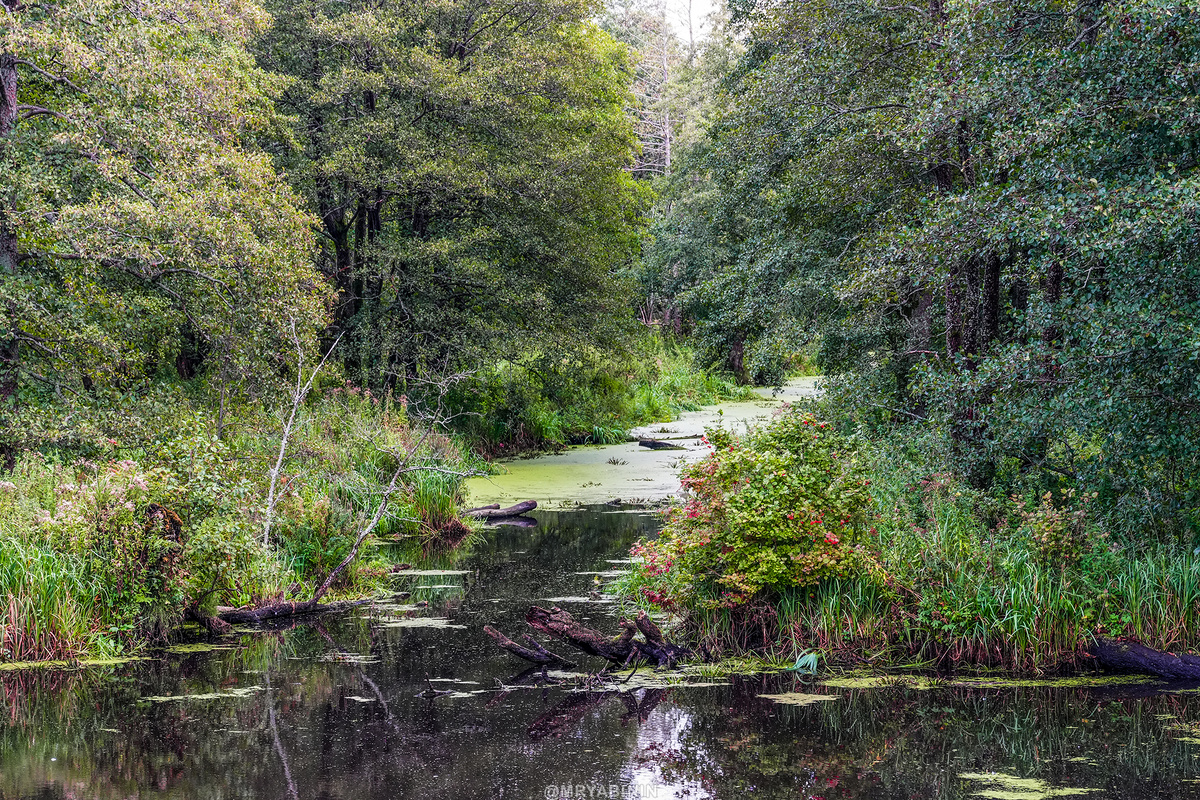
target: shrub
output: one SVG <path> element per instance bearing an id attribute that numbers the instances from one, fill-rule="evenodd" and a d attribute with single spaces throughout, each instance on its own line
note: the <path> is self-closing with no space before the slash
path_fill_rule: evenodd
<path id="1" fill-rule="evenodd" d="M 831 578 L 878 582 L 882 571 L 861 543 L 868 525 L 869 485 L 853 443 L 813 416 L 787 409 L 775 421 L 740 438 L 725 430 L 710 429 L 704 439 L 713 452 L 684 469 L 683 484 L 692 495 L 684 506 L 668 510 L 666 527 L 657 541 L 638 544 L 634 552 L 644 560 L 639 573 L 641 594 L 657 604 L 690 607 L 729 607 L 774 597 L 791 588 L 816 584 Z"/>

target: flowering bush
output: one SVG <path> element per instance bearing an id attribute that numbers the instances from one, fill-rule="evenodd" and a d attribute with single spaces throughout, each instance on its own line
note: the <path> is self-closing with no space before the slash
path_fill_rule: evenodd
<path id="1" fill-rule="evenodd" d="M 665 528 L 657 541 L 636 544 L 632 553 L 640 560 L 637 591 L 652 603 L 665 606 L 734 606 L 789 587 L 812 585 L 830 578 L 864 578 L 876 581 L 882 570 L 860 542 L 868 525 L 869 484 L 851 441 L 811 415 L 786 409 L 776 420 L 740 438 L 722 429 L 709 429 L 704 440 L 713 452 L 684 469 L 682 482 L 690 496 L 685 505 L 668 510 Z"/>

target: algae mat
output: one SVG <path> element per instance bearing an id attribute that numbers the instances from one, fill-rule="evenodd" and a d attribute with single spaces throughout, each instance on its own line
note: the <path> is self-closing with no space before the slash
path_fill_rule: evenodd
<path id="1" fill-rule="evenodd" d="M 568 509 L 580 505 L 596 505 L 618 500 L 627 503 L 654 503 L 673 497 L 680 492 L 678 473 L 682 463 L 700 458 L 708 451 L 699 439 L 705 427 L 717 425 L 742 430 L 746 425 L 769 419 L 785 401 L 816 394 L 815 378 L 803 378 L 789 383 L 778 397 L 772 397 L 770 389 L 760 390 L 760 400 L 724 404 L 693 412 L 685 412 L 678 421 L 652 424 L 630 430 L 631 435 L 641 438 L 671 439 L 681 450 L 650 450 L 632 442 L 610 445 L 572 447 L 558 453 L 501 462 L 504 474 L 469 480 L 467 489 L 471 506 L 496 502 L 507 506 L 523 500 L 536 500 L 542 509 Z"/>

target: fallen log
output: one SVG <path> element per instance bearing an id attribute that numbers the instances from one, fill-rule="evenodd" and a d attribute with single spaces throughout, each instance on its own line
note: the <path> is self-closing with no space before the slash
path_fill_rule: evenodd
<path id="1" fill-rule="evenodd" d="M 211 615 L 201 612 L 197 606 L 191 606 L 185 612 L 185 618 L 197 622 L 210 633 L 218 635 L 222 635 L 231 631 L 233 625 L 216 615 Z"/>
<path id="2" fill-rule="evenodd" d="M 523 646 L 515 642 L 489 625 L 485 625 L 483 631 L 503 649 L 529 662 L 544 666 L 561 666 L 565 668 L 573 668 L 578 665 L 549 651 L 527 635 L 524 637 L 529 646 Z"/>
<path id="3" fill-rule="evenodd" d="M 343 610 L 370 602 L 370 598 L 361 600 L 347 601 L 323 604 L 313 600 L 301 602 L 278 602 L 252 609 L 233 609 L 221 611 L 216 615 L 222 621 L 235 624 L 253 623 L 283 617 Z"/>
<path id="4" fill-rule="evenodd" d="M 1137 642 L 1125 640 L 1098 640 L 1087 648 L 1087 654 L 1093 656 L 1103 668 L 1113 671 L 1155 675 L 1168 680 L 1185 681 L 1200 681 L 1200 658 L 1186 654 L 1180 655 L 1156 650 Z"/>
<path id="5" fill-rule="evenodd" d="M 534 629 L 561 640 L 586 653 L 603 658 L 612 663 L 622 665 L 644 660 L 658 666 L 673 666 L 690 650 L 667 641 L 655 624 L 641 611 L 637 621 L 620 619 L 621 632 L 615 636 L 609 636 L 579 623 L 567 612 L 557 607 L 548 610 L 534 605 L 526 612 L 526 622 Z M 635 638 L 641 632 L 645 640 Z"/>
<path id="6" fill-rule="evenodd" d="M 687 448 L 681 446 L 658 440 L 647 439 L 643 439 L 638 441 L 639 447 L 645 447 L 654 450 L 683 450 Z"/>
<path id="7" fill-rule="evenodd" d="M 482 519 L 489 519 L 495 517 L 515 517 L 537 508 L 537 501 L 526 500 L 507 508 L 499 508 L 498 504 L 474 509 L 463 512 L 463 516 Z"/>

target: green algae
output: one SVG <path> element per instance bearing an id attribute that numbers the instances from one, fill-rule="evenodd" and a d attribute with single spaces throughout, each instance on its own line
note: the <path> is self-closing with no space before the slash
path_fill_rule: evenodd
<path id="1" fill-rule="evenodd" d="M 129 663 L 146 660 L 145 656 L 128 656 L 124 657 L 105 657 L 70 660 L 20 661 L 0 663 L 0 672 L 41 669 L 46 670 L 70 670 L 82 668 L 123 665 Z"/>
<path id="2" fill-rule="evenodd" d="M 264 690 L 265 686 L 255 685 L 254 686 L 242 687 L 213 692 L 166 696 L 149 696 L 141 698 L 141 700 L 155 703 L 189 701 L 203 701 L 223 699 L 235 699 L 248 697 Z"/>
<path id="3" fill-rule="evenodd" d="M 658 503 L 678 495 L 681 489 L 678 477 L 679 465 L 704 456 L 710 451 L 700 440 L 705 428 L 719 425 L 736 428 L 769 418 L 784 402 L 816 394 L 816 378 L 802 378 L 788 382 L 780 396 L 774 396 L 768 390 L 752 401 L 726 403 L 682 414 L 679 420 L 665 424 L 661 422 L 631 430 L 630 435 L 636 438 L 668 439 L 683 450 L 652 450 L 641 447 L 634 441 L 611 445 L 589 445 L 572 447 L 558 453 L 501 462 L 504 473 L 470 480 L 466 485 L 469 501 L 474 506 L 498 501 L 502 506 L 534 498 L 542 509 L 569 509 L 581 505 L 599 505 L 616 499 L 636 503 Z"/>
<path id="4" fill-rule="evenodd" d="M 973 793 L 973 796 L 988 798 L 995 800 L 1043 800 L 1051 798 L 1082 795 L 1099 790 L 1095 788 L 1053 787 L 1040 779 L 1032 778 L 1023 778 L 1003 773 L 963 773 L 958 776 L 967 780 L 983 782 L 995 787 Z"/>
<path id="5" fill-rule="evenodd" d="M 801 706 L 811 705 L 820 702 L 840 699 L 838 695 L 826 694 L 810 694 L 795 692 L 790 693 L 776 694 L 767 694 L 759 695 L 760 698 L 771 700 L 777 703 L 788 705 Z"/>
<path id="6" fill-rule="evenodd" d="M 1046 679 L 1007 678 L 991 677 L 962 677 L 945 679 L 932 677 L 900 674 L 884 675 L 849 675 L 830 677 L 820 684 L 831 688 L 856 689 L 904 688 L 919 690 L 927 690 L 948 688 L 965 689 L 1065 688 L 1083 688 L 1109 686 L 1140 685 L 1157 682 L 1154 678 L 1142 676 L 1092 676 Z"/>
<path id="7" fill-rule="evenodd" d="M 231 650 L 237 647 L 233 645 L 220 645 L 205 643 L 189 643 L 187 644 L 177 644 L 163 648 L 163 651 L 169 653 L 184 654 L 208 652 L 222 650 Z"/>
<path id="8" fill-rule="evenodd" d="M 413 617 L 404 619 L 396 619 L 380 623 L 379 627 L 388 628 L 427 628 L 450 629 L 466 629 L 464 625 L 453 624 L 449 619 L 433 617 Z"/>
<path id="9" fill-rule="evenodd" d="M 438 577 L 455 576 L 461 576 L 471 574 L 471 570 L 428 569 L 427 569 L 407 569 L 392 573 L 393 577 L 415 577 L 434 576 Z"/>

